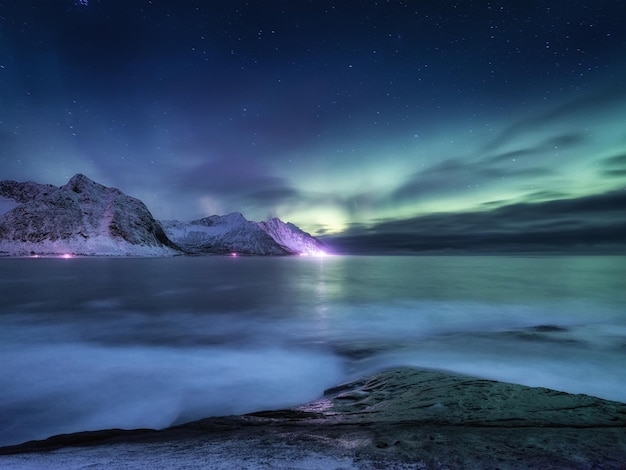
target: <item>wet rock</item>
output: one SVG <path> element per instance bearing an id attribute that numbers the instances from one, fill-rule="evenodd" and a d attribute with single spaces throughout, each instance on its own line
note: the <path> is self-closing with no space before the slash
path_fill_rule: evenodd
<path id="1" fill-rule="evenodd" d="M 259 455 L 272 455 L 276 460 L 288 454 L 292 460 L 313 452 L 344 463 L 343 468 L 422 468 L 427 469 L 466 468 L 619 469 L 626 460 L 626 404 L 604 400 L 585 395 L 574 395 L 543 388 L 535 388 L 433 371 L 402 368 L 389 370 L 327 390 L 324 396 L 309 404 L 291 409 L 262 412 L 241 416 L 210 418 L 158 431 L 114 431 L 70 435 L 0 449 L 0 454 L 23 453 L 56 449 L 68 446 L 90 446 L 107 444 L 112 451 L 132 442 L 134 451 L 125 453 L 128 459 L 138 458 L 148 446 L 161 445 L 161 449 L 184 449 L 188 456 L 199 452 L 209 443 L 220 448 L 239 445 L 249 461 Z M 20 456 L 22 462 L 28 462 L 27 456 Z"/>

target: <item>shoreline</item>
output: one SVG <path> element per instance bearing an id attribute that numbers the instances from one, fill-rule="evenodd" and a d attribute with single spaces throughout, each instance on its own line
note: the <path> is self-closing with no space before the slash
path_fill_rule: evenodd
<path id="1" fill-rule="evenodd" d="M 481 379 L 427 369 L 394 368 L 330 389 L 321 398 L 305 405 L 283 410 L 264 411 L 238 416 L 212 417 L 160 430 L 109 430 L 74 433 L 0 448 L 0 466 L 8 468 L 32 468 L 43 465 L 49 468 L 64 465 L 123 466 L 127 468 L 143 468 L 158 460 L 165 469 L 187 464 L 190 468 L 212 461 L 211 468 L 227 468 L 232 465 L 242 468 L 253 468 L 264 461 L 267 468 L 374 468 L 383 462 L 386 468 L 564 468 L 622 468 L 626 459 L 626 404 L 592 397 Z"/>

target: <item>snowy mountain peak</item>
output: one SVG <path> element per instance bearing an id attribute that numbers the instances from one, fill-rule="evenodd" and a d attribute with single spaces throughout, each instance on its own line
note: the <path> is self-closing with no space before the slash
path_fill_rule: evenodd
<path id="1" fill-rule="evenodd" d="M 168 237 L 179 246 L 189 252 L 200 254 L 238 254 L 261 255 L 287 255 L 292 253 L 282 247 L 269 235 L 254 222 L 248 221 L 239 213 L 232 213 L 224 216 L 215 215 L 189 222 L 174 221 L 162 222 L 163 227 Z"/>
<path id="2" fill-rule="evenodd" d="M 248 221 L 241 213 L 232 213 L 224 216 L 215 215 L 189 222 L 172 221 L 162 222 L 165 231 L 170 239 L 189 252 L 198 253 L 210 253 L 214 254 L 227 253 L 270 255 L 319 255 L 324 254 L 323 245 L 316 239 L 292 224 L 286 224 L 278 219 L 272 219 L 267 222 L 258 222 Z"/>
<path id="3" fill-rule="evenodd" d="M 260 222 L 257 224 L 279 244 L 289 252 L 302 255 L 322 256 L 327 254 L 324 245 L 318 240 L 308 233 L 303 231 L 292 223 L 286 223 L 277 218 L 273 218 L 265 222 Z"/>
<path id="4" fill-rule="evenodd" d="M 236 226 L 244 226 L 249 222 L 240 212 L 234 212 L 223 216 L 214 215 L 201 219 L 192 222 L 200 225 L 211 226 L 220 226 L 218 225 L 235 227 Z"/>
<path id="5" fill-rule="evenodd" d="M 70 190 L 76 193 L 82 193 L 96 191 L 105 192 L 103 191 L 111 190 L 118 191 L 113 188 L 109 188 L 94 181 L 82 174 L 77 174 L 70 178 L 67 184 L 61 187 L 60 189 L 65 190 Z"/>

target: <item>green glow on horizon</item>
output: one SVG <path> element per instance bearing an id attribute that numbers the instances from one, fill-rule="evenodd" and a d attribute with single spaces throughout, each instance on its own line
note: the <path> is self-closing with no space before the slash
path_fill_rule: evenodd
<path id="1" fill-rule="evenodd" d="M 340 233 L 352 224 L 370 225 L 382 220 L 406 219 L 431 213 L 477 211 L 520 202 L 538 202 L 552 199 L 582 197 L 622 188 L 626 183 L 626 177 L 608 177 L 603 172 L 603 162 L 612 157 L 626 153 L 626 107 L 610 103 L 588 114 L 578 111 L 555 118 L 550 117 L 551 108 L 543 109 L 544 118 L 539 111 L 535 120 L 529 118 L 521 123 L 503 121 L 500 127 L 480 123 L 474 127 L 457 123 L 456 128 L 450 127 L 445 139 L 440 132 L 420 137 L 419 141 L 409 143 L 406 134 L 399 135 L 395 141 L 361 144 L 348 158 L 326 159 L 304 158 L 300 168 L 284 168 L 280 173 L 304 193 L 314 195 L 310 202 L 278 208 L 278 214 L 312 233 Z M 456 176 L 453 170 L 439 193 L 436 188 L 403 200 L 393 199 L 394 192 L 422 172 L 426 173 L 450 161 L 463 165 Z M 326 150 L 315 149 L 315 155 L 332 155 L 333 148 L 330 144 Z M 490 171 L 499 176 L 485 177 Z"/>

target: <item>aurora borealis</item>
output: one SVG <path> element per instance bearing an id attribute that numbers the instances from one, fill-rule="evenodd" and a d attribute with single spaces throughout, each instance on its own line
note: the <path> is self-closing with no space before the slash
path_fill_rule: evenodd
<path id="1" fill-rule="evenodd" d="M 255 221 L 275 215 L 316 235 L 327 235 L 343 249 L 367 251 L 385 246 L 402 250 L 494 246 L 517 247 L 529 242 L 537 246 L 622 245 L 626 226 L 626 84 L 626 4 L 617 0 L 575 1 L 372 2 L 135 0 L 38 0 L 27 2 L 0 2 L 0 179 L 30 180 L 60 185 L 77 172 L 143 200 L 157 218 L 190 219 L 236 211 Z"/>

